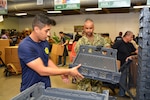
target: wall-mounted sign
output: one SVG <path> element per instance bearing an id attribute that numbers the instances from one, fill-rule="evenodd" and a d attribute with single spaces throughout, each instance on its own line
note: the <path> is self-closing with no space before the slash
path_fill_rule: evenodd
<path id="1" fill-rule="evenodd" d="M 74 26 L 74 32 L 82 32 L 83 30 L 83 25 L 76 25 L 78 26 Z"/>
<path id="2" fill-rule="evenodd" d="M 150 5 L 150 0 L 147 0 L 147 5 Z"/>
<path id="3" fill-rule="evenodd" d="M 67 10 L 76 9 L 80 9 L 80 0 L 54 0 L 54 9 L 57 10 Z"/>
<path id="4" fill-rule="evenodd" d="M 7 14 L 8 10 L 7 12 L 7 0 L 0 0 L 0 15 Z"/>
<path id="5" fill-rule="evenodd" d="M 131 3 L 131 1 L 129 0 L 98 0 L 98 7 L 101 8 L 111 8 L 124 7 L 130 7 Z"/>

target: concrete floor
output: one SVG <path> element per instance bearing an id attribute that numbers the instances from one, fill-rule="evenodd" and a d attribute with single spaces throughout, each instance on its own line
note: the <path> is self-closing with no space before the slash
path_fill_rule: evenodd
<path id="1" fill-rule="evenodd" d="M 0 67 L 0 100 L 12 100 L 10 99 L 20 93 L 19 88 L 20 90 L 21 76 L 22 75 L 13 75 L 6 77 L 4 74 L 4 69 L 5 69 L 4 67 Z M 62 82 L 61 78 L 59 77 L 61 76 L 51 76 L 50 79 L 51 77 L 52 87 L 61 88 L 77 89 L 76 88 L 76 84 L 72 84 L 71 82 L 67 84 Z M 112 95 L 117 97 L 117 99 L 118 100 L 131 100 L 133 99 L 123 98 L 118 97 L 116 96 L 118 95 Z M 111 94 L 111 90 L 109 88 L 104 87 L 102 88 L 106 90 L 107 89 L 109 89 L 110 91 L 110 96 Z M 67 66 L 65 67 L 60 67 L 63 68 L 68 68 Z M 135 93 L 135 89 L 133 89 L 134 94 Z M 118 92 L 117 88 L 116 91 L 117 92 Z"/>

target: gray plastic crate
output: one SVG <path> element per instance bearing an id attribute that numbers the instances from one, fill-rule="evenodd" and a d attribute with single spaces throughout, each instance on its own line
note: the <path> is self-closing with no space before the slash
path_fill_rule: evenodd
<path id="1" fill-rule="evenodd" d="M 138 78 L 137 76 L 138 79 L 136 80 L 141 81 L 137 83 L 139 83 L 144 81 L 145 82 L 150 82 L 150 77 L 149 72 L 144 71 L 146 72 L 144 72 L 138 71 Z M 150 70 L 150 69 L 146 69 L 149 70 Z"/>
<path id="2" fill-rule="evenodd" d="M 104 90 L 102 94 L 93 92 L 86 91 L 74 90 L 70 89 L 54 88 L 46 88 L 45 90 L 44 83 L 38 82 L 40 83 L 35 84 L 29 88 L 19 94 L 13 98 L 11 99 L 14 100 L 116 100 L 116 97 L 109 96 L 109 92 L 108 90 Z"/>
<path id="3" fill-rule="evenodd" d="M 136 95 L 136 100 L 150 100 L 150 91 L 143 91 L 142 89 L 138 89 L 137 92 L 138 95 Z"/>
<path id="4" fill-rule="evenodd" d="M 145 21 L 141 22 L 140 23 L 140 28 L 149 28 L 150 26 L 149 22 L 143 22 Z"/>
<path id="5" fill-rule="evenodd" d="M 146 82 L 142 81 L 140 82 L 138 82 L 137 86 L 141 88 L 142 90 L 147 91 L 150 89 L 150 82 L 144 81 Z"/>
<path id="6" fill-rule="evenodd" d="M 150 65 L 144 65 L 145 63 L 146 62 L 142 63 L 139 63 L 138 65 L 138 69 L 140 72 L 144 72 L 148 70 L 150 70 Z M 143 67 L 142 65 L 143 63 Z M 150 62 L 149 61 L 149 63 L 150 63 Z"/>
<path id="7" fill-rule="evenodd" d="M 148 39 L 146 38 L 150 37 L 150 29 L 148 28 L 140 28 L 139 32 L 139 36 L 137 37 L 144 39 Z"/>
<path id="8" fill-rule="evenodd" d="M 149 22 L 150 20 L 150 16 L 144 16 L 142 17 L 141 17 L 139 21 L 141 22 L 139 23 L 144 22 Z"/>
<path id="9" fill-rule="evenodd" d="M 139 19 L 141 19 L 146 16 L 150 16 L 150 9 L 147 7 L 146 7 L 141 10 Z"/>
<path id="10" fill-rule="evenodd" d="M 140 28 L 139 33 L 139 38 L 146 39 L 149 37 L 150 37 L 150 29 L 148 28 Z"/>
<path id="11" fill-rule="evenodd" d="M 69 68 L 71 68 L 79 64 L 81 64 L 81 67 L 79 68 L 79 72 L 87 78 L 98 80 L 100 80 L 106 82 L 113 83 L 111 84 L 119 83 L 120 77 L 121 74 L 118 71 L 117 62 L 117 50 L 115 49 L 107 48 L 103 48 L 103 47 L 99 50 L 97 50 L 96 46 L 82 45 L 80 48 L 79 52 L 76 57 L 72 64 L 69 65 Z"/>
<path id="12" fill-rule="evenodd" d="M 138 40 L 139 47 L 144 48 L 150 48 L 150 45 L 148 41 L 149 41 L 150 37 L 148 37 L 144 39 L 140 38 Z"/>
<path id="13" fill-rule="evenodd" d="M 149 48 L 146 48 L 138 47 L 138 53 L 140 57 L 146 57 L 144 56 L 149 57 L 150 57 L 150 45 Z"/>

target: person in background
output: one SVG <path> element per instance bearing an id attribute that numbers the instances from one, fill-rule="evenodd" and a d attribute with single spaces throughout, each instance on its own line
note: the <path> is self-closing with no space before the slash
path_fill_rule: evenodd
<path id="1" fill-rule="evenodd" d="M 10 34 L 8 30 L 3 30 L 2 34 L 1 39 L 9 39 L 9 44 L 10 46 L 14 46 L 12 45 L 13 43 L 13 42 L 11 38 L 10 39 Z"/>
<path id="2" fill-rule="evenodd" d="M 60 32 L 59 33 L 61 40 L 61 45 L 64 46 L 63 59 L 63 65 L 62 62 L 62 56 L 59 56 L 58 59 L 58 66 L 65 66 L 66 64 L 66 59 L 69 54 L 68 53 L 67 46 L 69 42 L 69 40 L 62 31 Z"/>
<path id="3" fill-rule="evenodd" d="M 72 62 L 76 56 L 75 47 L 75 46 L 77 42 L 82 36 L 80 35 L 76 35 L 74 40 L 73 41 L 72 48 L 70 54 L 70 61 Z"/>
<path id="4" fill-rule="evenodd" d="M 122 40 L 122 34 L 124 33 L 120 32 L 119 31 L 119 36 L 116 37 L 114 41 L 115 42 L 119 40 Z"/>
<path id="5" fill-rule="evenodd" d="M 82 35 L 81 35 L 77 32 L 75 36 L 76 41 L 77 39 L 82 37 Z"/>
<path id="6" fill-rule="evenodd" d="M 2 32 L 1 40 L 2 39 L 9 39 L 9 31 L 5 30 Z"/>
<path id="7" fill-rule="evenodd" d="M 48 76 L 61 75 L 63 81 L 68 82 L 69 80 L 69 76 L 71 76 L 77 79 L 81 79 L 85 78 L 78 72 L 78 68 L 82 65 L 80 64 L 74 68 L 68 69 L 59 69 L 53 62 L 50 58 L 49 55 L 50 54 L 49 49 L 50 48 L 49 45 L 48 41 L 46 39 L 50 31 L 52 25 L 55 25 L 56 23 L 55 21 L 51 19 L 47 16 L 43 14 L 37 14 L 34 18 L 32 24 L 32 26 L 33 30 L 31 34 L 21 41 L 18 48 L 18 53 L 21 65 L 22 71 L 22 79 L 20 91 L 23 91 L 31 86 L 36 83 L 41 82 L 45 83 L 45 88 L 50 87 L 51 87 L 50 77 Z"/>
<path id="8" fill-rule="evenodd" d="M 81 45 L 85 45 L 100 46 L 98 45 L 104 46 L 105 44 L 104 38 L 96 34 L 96 32 L 94 35 L 94 23 L 92 19 L 86 19 L 84 23 L 84 29 L 83 27 L 84 32 L 84 36 L 83 34 L 82 38 L 80 38 L 76 44 L 75 49 L 76 53 L 79 52 L 79 49 Z M 77 89 L 80 90 L 91 91 L 99 93 L 102 92 L 101 86 L 102 88 L 102 83 L 101 81 L 85 78 L 84 79 L 78 82 L 77 85 Z"/>
<path id="9" fill-rule="evenodd" d="M 120 40 L 116 41 L 112 47 L 113 49 L 117 49 L 117 60 L 121 61 L 120 62 L 121 68 L 122 66 L 126 61 L 126 58 L 127 60 L 129 56 L 130 57 L 133 52 L 138 53 L 138 51 L 133 45 L 131 42 L 133 39 L 133 33 L 131 31 L 127 31 L 124 35 L 122 39 L 123 40 Z M 127 70 L 125 73 L 121 73 L 121 77 L 123 78 L 120 78 L 120 80 L 121 84 L 122 84 L 127 87 Z M 127 97 L 127 95 L 125 95 L 125 91 L 126 92 L 120 85 L 119 87 L 119 93 L 118 95 L 122 97 Z"/>
<path id="10" fill-rule="evenodd" d="M 133 40 L 131 42 L 136 49 L 138 49 L 138 45 L 134 39 L 135 39 L 135 35 L 133 35 Z"/>
<path id="11" fill-rule="evenodd" d="M 110 45 L 110 47 L 111 47 L 113 43 L 108 33 L 104 34 L 103 34 L 105 42 L 107 45 L 107 46 Z"/>
<path id="12" fill-rule="evenodd" d="M 70 62 L 73 62 L 76 56 L 75 47 L 75 46 L 77 42 L 82 36 L 80 34 L 79 36 L 75 36 L 75 39 L 73 41 L 72 47 L 69 57 L 70 55 Z M 72 80 L 73 81 L 71 82 L 76 84 L 76 79 L 74 77 Z"/>

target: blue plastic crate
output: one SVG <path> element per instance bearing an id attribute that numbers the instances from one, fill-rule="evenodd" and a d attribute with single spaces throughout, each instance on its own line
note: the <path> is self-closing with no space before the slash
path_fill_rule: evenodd
<path id="1" fill-rule="evenodd" d="M 46 88 L 45 90 L 44 84 L 40 82 L 36 84 L 35 84 L 29 88 L 19 94 L 13 98 L 11 99 L 14 100 L 116 100 L 116 97 L 109 96 L 109 92 L 108 90 L 104 90 L 102 94 L 93 92 L 86 91 L 74 90 L 70 89 L 54 88 Z"/>
<path id="2" fill-rule="evenodd" d="M 73 63 L 69 65 L 69 68 L 71 68 L 79 64 L 81 64 L 81 67 L 79 68 L 79 72 L 87 78 L 98 80 L 100 80 L 106 82 L 113 83 L 111 84 L 119 83 L 120 77 L 121 74 L 118 72 L 117 61 L 117 51 L 116 49 L 106 48 L 103 47 L 98 50 L 96 46 L 82 45 L 80 48 L 79 52 L 76 57 Z"/>

